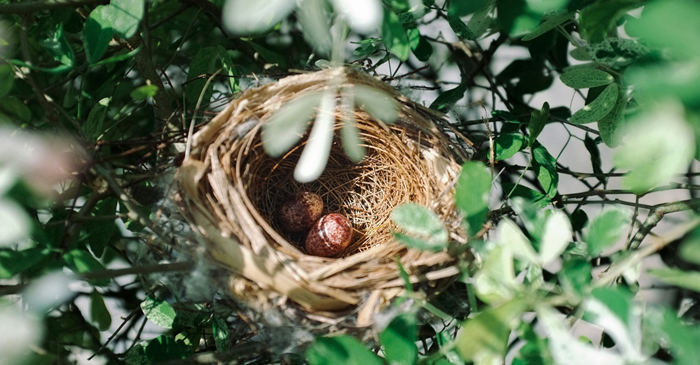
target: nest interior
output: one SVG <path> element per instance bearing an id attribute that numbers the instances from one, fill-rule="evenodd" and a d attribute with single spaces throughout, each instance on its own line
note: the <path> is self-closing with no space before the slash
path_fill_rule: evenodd
<path id="1" fill-rule="evenodd" d="M 455 210 L 452 186 L 459 172 L 459 161 L 465 159 L 465 153 L 436 127 L 444 122 L 444 116 L 414 103 L 397 93 L 386 84 L 354 69 L 339 68 L 288 77 L 276 83 L 249 90 L 238 98 L 190 139 L 191 150 L 178 172 L 179 179 L 178 204 L 192 227 L 200 233 L 212 258 L 232 271 L 231 290 L 234 295 L 263 309 L 290 299 L 306 311 L 315 314 L 357 308 L 358 324 L 367 320 L 367 315 L 403 290 L 404 281 L 400 278 L 396 260 L 400 260 L 413 282 L 435 282 L 458 274 L 453 258 L 445 252 L 423 252 L 407 248 L 392 239 L 391 211 L 403 202 L 414 202 L 433 209 L 446 223 L 454 241 L 464 243 L 459 217 Z M 367 153 L 363 161 L 355 165 L 345 157 L 337 131 L 328 163 L 321 177 L 312 183 L 302 184 L 294 180 L 293 173 L 307 137 L 281 158 L 272 158 L 265 154 L 261 141 L 262 126 L 281 105 L 302 95 L 328 88 L 330 79 L 344 87 L 363 85 L 379 89 L 394 97 L 400 107 L 398 120 L 391 126 L 375 119 L 358 107 L 353 113 Z M 324 201 L 324 213 L 336 212 L 346 215 L 353 226 L 353 241 L 345 251 L 333 258 L 323 258 L 304 254 L 302 235 L 288 234 L 281 229 L 276 216 L 276 209 L 286 197 L 299 190 L 318 193 Z"/>

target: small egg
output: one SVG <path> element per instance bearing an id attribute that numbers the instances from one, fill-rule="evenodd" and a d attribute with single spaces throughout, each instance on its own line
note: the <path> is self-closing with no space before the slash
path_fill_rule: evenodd
<path id="1" fill-rule="evenodd" d="M 314 222 L 321 217 L 323 209 L 323 201 L 319 195 L 309 192 L 300 192 L 291 195 L 283 201 L 278 210 L 278 219 L 284 229 L 291 233 L 298 233 L 306 231 L 313 226 Z"/>
<path id="2" fill-rule="evenodd" d="M 307 236 L 305 243 L 305 248 L 308 254 L 324 257 L 331 257 L 343 251 L 351 242 L 353 231 L 352 227 L 348 219 L 341 214 L 336 213 L 332 213 L 323 216 L 312 227 Z"/>

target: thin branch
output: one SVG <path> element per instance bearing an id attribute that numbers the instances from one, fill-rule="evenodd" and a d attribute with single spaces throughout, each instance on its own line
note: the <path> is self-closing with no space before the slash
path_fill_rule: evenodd
<path id="1" fill-rule="evenodd" d="M 688 200 L 663 204 L 654 207 L 649 213 L 646 219 L 630 242 L 629 248 L 633 250 L 638 248 L 642 241 L 661 220 L 666 214 L 676 212 L 690 210 L 697 210 L 700 206 L 700 199 L 691 199 Z"/>

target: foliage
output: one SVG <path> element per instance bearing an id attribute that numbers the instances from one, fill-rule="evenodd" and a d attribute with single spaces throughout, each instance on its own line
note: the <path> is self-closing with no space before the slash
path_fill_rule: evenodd
<path id="1" fill-rule="evenodd" d="M 700 152 L 700 28 L 700 3 L 684 0 L 435 1 L 431 0 L 285 0 L 31 1 L 0 1 L 0 324 L 14 331 L 0 330 L 0 364 L 74 364 L 83 352 L 108 364 L 200 363 L 421 364 L 559 364 L 696 364 L 698 357 L 697 299 L 700 256 L 700 220 L 689 215 L 656 229 L 666 214 L 700 209 L 694 172 Z M 475 152 L 455 183 L 455 202 L 470 244 L 457 246 L 446 225 L 430 208 L 411 203 L 397 207 L 391 217 L 397 227 L 396 238 L 410 248 L 448 252 L 459 260 L 460 276 L 444 293 L 428 301 L 410 282 L 378 329 L 377 343 L 363 343 L 350 335 L 320 336 L 285 353 L 274 352 L 232 303 L 220 300 L 219 287 L 203 285 L 211 274 L 170 252 L 169 242 L 187 240 L 186 233 L 163 218 L 172 170 L 184 156 L 186 135 L 243 90 L 294 72 L 342 64 L 360 68 L 409 93 L 426 92 L 432 109 L 449 114 L 452 142 Z M 348 109 L 359 106 L 383 123 L 393 123 L 398 109 L 388 95 L 363 87 L 348 88 L 338 81 L 323 92 L 298 98 L 280 108 L 263 128 L 262 143 L 270 156 L 283 156 L 309 129 L 311 137 L 294 174 L 299 181 L 312 181 L 323 171 L 333 139 L 334 109 L 342 110 L 342 147 L 351 161 L 360 162 L 366 153 Z M 650 276 L 676 296 L 669 306 L 644 299 Z M 599 338 L 576 338 L 570 327 L 576 322 L 596 324 L 603 331 Z M 642 263 L 658 252 L 667 266 L 643 272 Z M 565 105 L 554 99 L 558 92 L 574 99 Z M 144 333 L 145 324 L 159 329 Z"/>

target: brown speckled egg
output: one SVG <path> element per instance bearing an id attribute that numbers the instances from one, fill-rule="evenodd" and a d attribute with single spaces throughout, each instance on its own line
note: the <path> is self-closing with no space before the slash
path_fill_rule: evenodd
<path id="1" fill-rule="evenodd" d="M 281 204 L 278 210 L 278 219 L 284 229 L 291 233 L 298 233 L 306 231 L 313 226 L 314 222 L 322 215 L 323 207 L 323 201 L 319 195 L 309 192 L 300 192 L 291 195 Z"/>
<path id="2" fill-rule="evenodd" d="M 315 223 L 308 234 L 305 243 L 305 248 L 308 254 L 324 257 L 331 257 L 343 251 L 351 242 L 353 230 L 349 220 L 341 214 L 336 213 L 332 213 L 324 216 Z"/>

